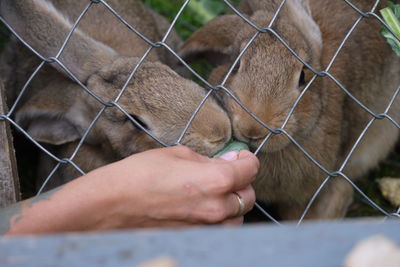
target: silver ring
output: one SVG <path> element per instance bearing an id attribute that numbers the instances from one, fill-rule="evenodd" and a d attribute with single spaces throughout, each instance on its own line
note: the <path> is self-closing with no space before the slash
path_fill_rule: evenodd
<path id="1" fill-rule="evenodd" d="M 237 215 L 237 217 L 240 217 L 244 215 L 245 213 L 245 203 L 243 199 L 237 192 L 233 192 L 236 196 L 238 200 L 239 204 L 239 211 Z"/>

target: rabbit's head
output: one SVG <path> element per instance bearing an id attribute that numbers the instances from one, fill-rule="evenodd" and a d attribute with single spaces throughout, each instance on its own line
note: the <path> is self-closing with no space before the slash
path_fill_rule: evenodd
<path id="1" fill-rule="evenodd" d="M 126 113 L 115 107 L 108 107 L 94 125 L 85 141 L 91 144 L 110 145 L 113 151 L 121 157 L 152 148 L 161 146 L 143 131 L 146 130 L 166 144 L 175 144 L 197 107 L 206 95 L 206 91 L 194 82 L 184 79 L 167 66 L 157 62 L 144 61 L 129 80 L 131 73 L 140 60 L 134 57 L 124 57 L 109 47 L 94 40 L 81 31 L 76 30 L 60 56 L 59 60 L 90 90 L 106 103 L 115 101 L 122 88 L 126 88 L 117 103 Z M 77 84 L 65 77 L 67 72 L 60 64 L 51 63 L 62 75 L 55 75 L 53 79 L 47 79 L 35 96 L 27 100 L 16 114 L 16 120 L 26 127 L 29 134 L 39 141 L 57 145 L 79 140 L 104 105 L 86 92 Z M 15 1 L 7 0 L 0 4 L 0 13 L 32 47 L 44 57 L 55 56 L 72 25 L 46 1 Z M 219 107 L 214 99 L 208 98 L 192 122 L 181 143 L 205 155 L 211 155 L 221 149 L 231 136 L 230 120 L 223 109 Z M 127 119 L 127 113 L 133 120 Z M 45 71 L 42 75 L 48 75 Z"/>
<path id="2" fill-rule="evenodd" d="M 165 143 L 172 144 L 176 142 L 197 107 L 205 96 L 205 90 L 193 82 L 182 78 L 167 66 L 157 62 L 144 62 L 130 81 L 118 103 L 137 123 L 133 122 L 117 108 L 109 108 L 105 110 L 104 118 L 100 119 L 97 126 L 109 141 L 114 149 L 123 156 L 159 146 L 141 127 L 145 129 Z M 210 155 L 221 149 L 231 136 L 231 128 L 229 119 L 225 112 L 218 106 L 215 100 L 209 98 L 200 109 L 183 138 L 182 143 L 203 154 Z M 138 62 L 136 58 L 120 58 L 89 77 L 87 84 L 99 96 L 107 102 L 115 99 L 128 79 L 130 74 Z M 71 108 L 72 113 L 75 107 L 82 116 L 87 116 L 92 112 L 80 111 L 80 107 L 86 106 L 84 102 L 79 102 L 76 106 Z M 90 96 L 90 107 L 98 110 L 103 106 Z"/>
<path id="3" fill-rule="evenodd" d="M 268 126 L 275 129 L 281 127 L 285 121 L 291 109 L 307 83 L 312 79 L 312 72 L 293 56 L 289 50 L 272 34 L 267 32 L 259 34 L 248 47 L 233 70 L 232 74 L 227 81 L 226 86 L 238 97 L 241 102 Z M 236 15 L 225 15 L 210 22 L 196 32 L 192 36 L 184 45 L 181 51 L 181 55 L 189 60 L 194 57 L 211 55 L 215 63 L 219 65 L 210 76 L 210 81 L 220 83 L 235 59 L 247 44 L 257 31 Z M 307 1 L 293 0 L 287 0 L 272 27 L 289 45 L 297 54 L 317 70 L 321 64 L 322 43 L 320 29 L 312 19 Z M 320 95 L 321 79 L 317 79 L 313 84 L 312 88 L 305 93 L 284 129 L 297 140 L 305 137 L 311 132 L 320 112 L 322 98 Z M 256 148 L 270 132 L 254 119 L 226 93 L 223 98 L 224 103 L 232 122 L 234 135 L 238 139 L 248 143 Z M 248 18 L 261 28 L 267 27 L 274 15 L 281 1 L 266 1 L 248 0 L 248 7 L 253 11 Z M 265 147 L 264 151 L 276 151 L 282 149 L 290 143 L 289 139 L 283 134 L 273 135 Z"/>

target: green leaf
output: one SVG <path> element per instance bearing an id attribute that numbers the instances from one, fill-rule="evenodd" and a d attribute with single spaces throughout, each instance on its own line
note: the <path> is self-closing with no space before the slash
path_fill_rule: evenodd
<path id="1" fill-rule="evenodd" d="M 387 41 L 397 55 L 400 56 L 400 43 L 386 28 L 380 32 L 385 38 L 386 36 Z"/>
<path id="2" fill-rule="evenodd" d="M 188 7 L 197 17 L 200 23 L 203 24 L 207 23 L 209 21 L 225 11 L 225 6 L 222 2 L 218 2 L 214 0 L 191 0 L 188 5 Z"/>
<path id="3" fill-rule="evenodd" d="M 247 144 L 242 142 L 231 140 L 223 149 L 214 155 L 213 154 L 213 158 L 217 158 L 228 152 L 235 151 L 245 150 L 249 150 L 249 148 Z"/>
<path id="4" fill-rule="evenodd" d="M 191 0 L 186 7 L 179 18 L 175 26 L 175 28 L 180 36 L 185 40 L 187 38 L 191 35 L 193 31 L 200 27 L 210 20 L 217 16 L 221 14 L 226 13 L 227 8 L 223 1 L 209 0 Z M 169 21 L 171 22 L 185 2 L 184 0 L 142 0 L 145 4 L 152 8 L 162 15 L 168 18 Z M 238 2 L 236 0 L 231 2 Z"/>
<path id="5" fill-rule="evenodd" d="M 395 53 L 399 56 L 400 56 L 400 45 L 398 40 L 396 39 L 387 39 L 387 41 L 391 46 Z"/>
<path id="6" fill-rule="evenodd" d="M 400 36 L 400 22 L 393 11 L 390 7 L 388 7 L 381 10 L 380 9 L 381 14 L 385 21 L 388 25 L 393 31 L 397 36 Z"/>
<path id="7" fill-rule="evenodd" d="M 390 1 L 388 1 L 388 7 L 391 8 L 397 18 L 399 18 L 400 16 L 400 5 L 396 5 L 396 4 Z"/>
<path id="8" fill-rule="evenodd" d="M 400 38 L 400 5 L 394 4 L 395 3 L 389 1 L 388 3 L 388 7 L 381 10 L 380 11 L 381 14 L 383 18 L 388 25 L 395 34 Z M 385 38 L 386 36 L 387 41 L 397 55 L 400 56 L 400 42 L 386 27 L 382 26 L 381 33 Z"/>

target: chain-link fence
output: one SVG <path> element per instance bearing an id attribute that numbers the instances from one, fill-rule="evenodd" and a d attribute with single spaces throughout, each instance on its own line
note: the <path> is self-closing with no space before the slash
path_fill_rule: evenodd
<path id="1" fill-rule="evenodd" d="M 374 20 L 389 29 L 388 25 L 377 15 L 377 8 L 380 1 L 372 2 L 370 10 L 362 10 L 350 1 L 344 0 L 334 0 L 345 3 L 348 9 L 354 10 L 358 16 L 343 38 L 339 35 L 340 44 L 335 50 L 325 69 L 319 70 L 310 64 L 310 59 L 305 59 L 303 55 L 289 44 L 282 34 L 275 28 L 275 24 L 281 12 L 290 0 L 282 0 L 274 9 L 274 15 L 265 27 L 261 27 L 251 20 L 251 16 L 240 11 L 233 4 L 226 0 L 223 1 L 229 9 L 248 26 L 256 31 L 241 49 L 238 55 L 230 64 L 220 84 L 212 84 L 190 67 L 167 41 L 177 21 L 191 0 L 186 0 L 176 15 L 169 28 L 165 28 L 161 40 L 153 40 L 146 36 L 146 32 L 140 32 L 135 26 L 130 24 L 105 0 L 86 0 L 87 4 L 78 17 L 72 24 L 67 37 L 62 44 L 52 56 L 46 57 L 34 49 L 11 25 L 7 20 L 2 17 L 0 19 L 5 26 L 33 53 L 40 59 L 40 63 L 34 67 L 32 72 L 22 87 L 18 96 L 10 108 L 7 114 L 1 114 L 0 119 L 6 121 L 20 132 L 49 158 L 57 163 L 45 179 L 38 192 L 39 195 L 61 166 L 70 165 L 83 176 L 84 172 L 76 161 L 76 156 L 87 140 L 97 121 L 111 109 L 119 110 L 125 116 L 138 128 L 149 136 L 161 146 L 171 146 L 181 144 L 193 122 L 201 111 L 207 101 L 217 95 L 231 99 L 249 115 L 249 119 L 253 119 L 268 131 L 254 151 L 256 155 L 262 154 L 264 149 L 271 141 L 274 136 L 285 136 L 295 148 L 303 154 L 313 166 L 317 166 L 324 176 L 309 200 L 306 207 L 299 219 L 298 224 L 302 222 L 318 196 L 331 180 L 338 179 L 345 181 L 373 207 L 378 210 L 386 217 L 400 217 L 400 209 L 393 211 L 385 210 L 376 203 L 355 184 L 351 178 L 346 175 L 345 168 L 354 152 L 361 142 L 368 131 L 377 120 L 388 120 L 396 129 L 400 128 L 399 122 L 389 114 L 396 102 L 400 89 L 400 85 L 395 88 L 390 88 L 393 92 L 392 97 L 385 104 L 386 108 L 382 113 L 377 113 L 369 108 L 368 103 L 364 103 L 353 95 L 349 89 L 339 80 L 330 71 L 336 60 L 360 24 L 366 20 Z M 45 146 L 36 140 L 22 127 L 14 119 L 19 103 L 28 90 L 30 84 L 41 70 L 51 64 L 66 74 L 83 90 L 102 106 L 82 135 L 67 158 L 60 158 Z M 166 143 L 146 127 L 145 123 L 125 110 L 119 103 L 131 81 L 135 79 L 138 72 L 153 50 L 165 49 L 182 65 L 194 75 L 207 90 L 202 99 L 193 110 L 188 120 L 184 122 L 184 126 L 179 136 L 174 142 Z M 102 5 L 124 25 L 130 30 L 131 34 L 139 37 L 146 43 L 147 47 L 143 55 L 130 70 L 126 81 L 122 82 L 120 89 L 113 100 L 109 101 L 98 95 L 92 89 L 87 87 L 76 74 L 68 68 L 61 58 L 66 47 L 73 38 L 74 33 L 87 13 L 97 5 Z M 272 127 L 255 114 L 250 106 L 246 106 L 238 96 L 228 86 L 228 80 L 234 75 L 240 60 L 249 48 L 263 35 L 267 35 L 272 39 L 280 41 L 281 49 L 287 49 L 291 55 L 304 65 L 306 70 L 312 73 L 291 107 L 287 112 L 282 124 L 278 127 Z M 370 120 L 356 140 L 347 154 L 335 170 L 331 170 L 302 146 L 302 141 L 295 138 L 287 128 L 291 118 L 314 82 L 321 79 L 327 79 L 336 84 L 337 88 L 351 101 L 359 106 L 370 116 Z M 256 207 L 270 220 L 280 223 L 257 202 Z M 336 11 L 331 11 L 333 17 Z M 268 156 L 265 162 L 268 166 Z M 349 65 L 353 59 L 349 59 Z"/>

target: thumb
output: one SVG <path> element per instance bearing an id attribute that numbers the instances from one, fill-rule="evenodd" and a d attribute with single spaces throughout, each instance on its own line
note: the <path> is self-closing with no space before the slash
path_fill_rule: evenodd
<path id="1" fill-rule="evenodd" d="M 237 159 L 246 159 L 248 158 L 254 161 L 256 161 L 257 164 L 257 168 L 259 168 L 259 161 L 257 157 L 251 152 L 247 150 L 240 150 L 238 154 Z"/>

